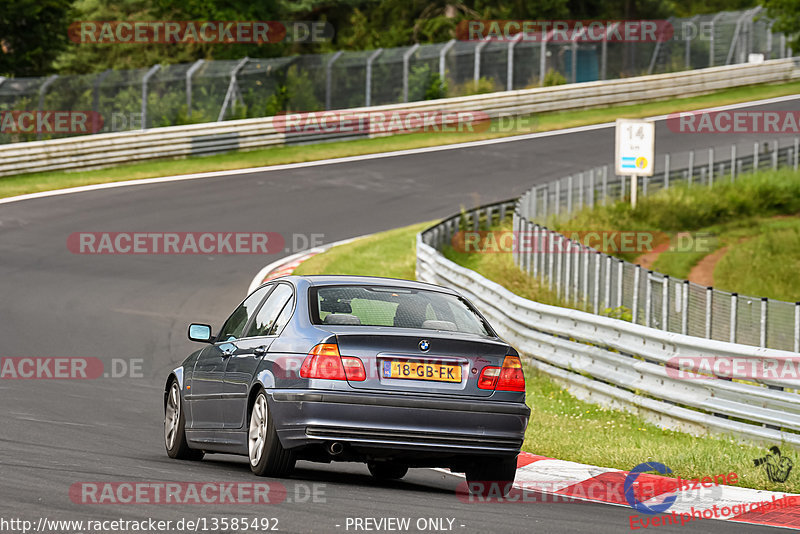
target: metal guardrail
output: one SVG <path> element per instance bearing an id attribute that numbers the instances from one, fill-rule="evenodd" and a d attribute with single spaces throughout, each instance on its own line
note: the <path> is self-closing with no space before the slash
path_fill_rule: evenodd
<path id="1" fill-rule="evenodd" d="M 795 392 L 800 381 L 755 379 L 735 374 L 720 374 L 703 378 L 685 379 L 674 369 L 676 358 L 695 361 L 700 357 L 710 359 L 724 358 L 747 365 L 796 360 L 793 353 L 677 334 L 581 311 L 546 305 L 519 297 L 497 284 L 444 258 L 435 248 L 454 228 L 475 227 L 511 216 L 517 202 L 507 201 L 456 215 L 419 234 L 417 238 L 417 279 L 453 287 L 468 297 L 492 323 L 501 337 L 518 348 L 533 366 L 551 376 L 579 398 L 631 411 L 660 426 L 695 433 L 720 433 L 771 444 L 784 442 L 800 448 L 800 396 Z M 700 368 L 682 364 L 681 368 L 702 372 Z"/>
<path id="2" fill-rule="evenodd" d="M 282 117 L 259 118 L 91 135 L 79 137 L 4 145 L 0 160 L 0 176 L 58 170 L 79 170 L 105 167 L 130 162 L 219 153 L 236 150 L 250 150 L 265 147 L 379 136 L 398 132 L 360 133 L 340 131 L 313 133 L 287 133 L 279 127 Z M 429 111 L 452 112 L 461 111 L 482 112 L 491 117 L 526 115 L 543 112 L 582 109 L 599 106 L 636 103 L 668 98 L 694 96 L 726 88 L 764 83 L 787 81 L 800 76 L 800 71 L 791 58 L 755 64 L 743 64 L 609 81 L 580 83 L 546 88 L 539 88 L 366 108 L 356 108 L 335 113 L 356 117 L 358 113 Z"/>
<path id="3" fill-rule="evenodd" d="M 567 219 L 580 209 L 624 198 L 630 193 L 630 180 L 622 176 L 609 175 L 607 165 L 532 188 L 520 197 L 513 225 L 514 231 L 526 236 L 532 244 L 524 250 L 514 250 L 514 263 L 547 286 L 563 301 L 596 314 L 607 314 L 611 311 L 630 313 L 633 322 L 663 330 L 705 338 L 790 351 L 800 352 L 800 304 L 723 291 L 665 275 L 599 252 L 547 228 L 548 224 Z M 639 181 L 639 194 L 644 196 L 681 183 L 708 188 L 723 182 L 733 182 L 743 173 L 782 167 L 797 169 L 800 163 L 800 139 L 794 138 L 782 142 L 755 143 L 750 154 L 735 145 L 731 146 L 729 158 L 723 159 L 712 149 L 681 154 L 664 154 L 658 162 L 656 175 Z"/>

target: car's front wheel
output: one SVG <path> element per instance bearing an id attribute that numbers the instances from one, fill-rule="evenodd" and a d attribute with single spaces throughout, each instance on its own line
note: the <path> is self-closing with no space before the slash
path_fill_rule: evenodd
<path id="1" fill-rule="evenodd" d="M 275 427 L 274 420 L 270 415 L 265 391 L 261 389 L 256 398 L 251 411 L 248 436 L 248 451 L 251 469 L 256 475 L 281 477 L 290 474 L 295 464 L 295 457 L 294 453 L 283 448 L 279 440 Z"/>
<path id="2" fill-rule="evenodd" d="M 403 478 L 408 473 L 408 467 L 402 464 L 390 462 L 368 462 L 368 468 L 373 477 L 380 480 L 395 480 Z"/>
<path id="3" fill-rule="evenodd" d="M 168 391 L 165 408 L 164 432 L 165 444 L 168 456 L 175 459 L 196 460 L 202 459 L 204 455 L 203 451 L 189 448 L 186 438 L 185 431 L 185 418 L 182 403 L 182 399 L 180 391 L 180 386 L 177 380 L 173 380 Z"/>
<path id="4" fill-rule="evenodd" d="M 484 497 L 493 496 L 504 497 L 510 492 L 515 478 L 517 465 L 515 456 L 510 458 L 491 458 L 479 461 L 465 472 L 470 493 Z"/>

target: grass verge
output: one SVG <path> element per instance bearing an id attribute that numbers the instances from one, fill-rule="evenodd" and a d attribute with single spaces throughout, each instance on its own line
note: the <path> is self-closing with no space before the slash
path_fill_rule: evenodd
<path id="1" fill-rule="evenodd" d="M 588 403 L 575 398 L 545 374 L 529 367 L 526 371 L 527 401 L 532 411 L 522 450 L 564 460 L 627 470 L 642 462 L 657 461 L 669 466 L 675 475 L 687 479 L 737 472 L 739 486 L 785 492 L 800 492 L 800 477 L 793 474 L 784 484 L 770 483 L 763 469 L 753 466 L 753 459 L 764 456 L 768 451 L 764 448 L 721 437 L 705 436 L 698 437 L 658 427 L 633 414 Z M 415 247 L 415 234 L 431 224 L 424 223 L 373 235 L 366 239 L 335 247 L 303 263 L 296 272 L 300 274 L 356 274 L 414 279 Z M 549 298 L 545 289 L 533 285 L 528 277 L 513 266 L 509 254 L 462 254 L 449 249 L 446 256 L 526 297 Z M 798 457 L 787 447 L 783 453 L 797 463 Z"/>
<path id="2" fill-rule="evenodd" d="M 416 133 L 371 139 L 335 142 L 298 146 L 275 147 L 244 152 L 170 160 L 135 163 L 106 169 L 72 172 L 51 172 L 10 176 L 0 179 L 0 198 L 49 190 L 87 185 L 211 171 L 218 171 L 319 160 L 464 142 L 608 122 L 622 116 L 631 118 L 644 117 L 794 94 L 800 92 L 800 81 L 785 84 L 749 86 L 725 90 L 701 96 L 642 104 L 539 114 L 518 122 L 527 125 L 523 130 L 517 129 L 490 128 L 488 132 L 460 133 Z"/>

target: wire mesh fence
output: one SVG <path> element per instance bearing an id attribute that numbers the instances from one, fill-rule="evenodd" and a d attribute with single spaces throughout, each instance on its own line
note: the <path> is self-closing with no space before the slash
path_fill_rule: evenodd
<path id="1" fill-rule="evenodd" d="M 605 254 L 557 232 L 548 229 L 546 225 L 565 220 L 583 207 L 624 199 L 631 187 L 630 179 L 610 174 L 606 165 L 534 187 L 518 199 L 514 216 L 514 231 L 531 236 L 518 242 L 531 244 L 514 251 L 515 263 L 555 292 L 564 302 L 596 314 L 611 315 L 647 326 L 698 337 L 790 351 L 800 352 L 800 304 L 737 294 L 670 277 Z M 655 174 L 639 183 L 639 195 L 645 195 L 682 183 L 697 187 L 711 188 L 722 181 L 735 181 L 740 175 L 761 169 L 798 168 L 800 161 L 800 138 L 754 143 L 749 154 L 734 144 L 723 160 L 713 149 L 665 155 L 657 162 Z"/>
<path id="2" fill-rule="evenodd" d="M 668 40 L 656 42 L 584 42 L 574 38 L 571 42 L 556 41 L 549 33 L 536 40 L 518 39 L 507 42 L 455 40 L 443 43 L 364 51 L 351 51 L 277 58 L 205 61 L 131 70 L 110 70 L 90 75 L 70 75 L 30 78 L 0 78 L 0 111 L 61 110 L 91 111 L 103 117 L 102 131 L 119 131 L 240 118 L 270 116 L 285 112 L 314 111 L 407 102 L 484 92 L 529 88 L 549 84 L 603 80 L 748 62 L 752 53 L 763 59 L 787 58 L 791 53 L 785 35 L 771 31 L 773 21 L 756 9 L 699 16 L 688 19 L 668 19 L 674 31 Z M 0 144 L 75 135 L 75 132 L 37 132 L 0 127 Z"/>

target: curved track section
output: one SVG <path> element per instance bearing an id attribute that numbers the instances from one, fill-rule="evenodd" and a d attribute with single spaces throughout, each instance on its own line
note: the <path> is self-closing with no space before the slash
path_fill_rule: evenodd
<path id="1" fill-rule="evenodd" d="M 278 517 L 281 532 L 347 532 L 347 517 L 412 517 L 445 517 L 453 519 L 454 532 L 616 532 L 628 528 L 629 507 L 566 503 L 484 504 L 464 502 L 454 494 L 460 478 L 430 470 L 414 470 L 400 483 L 375 483 L 364 466 L 301 464 L 295 477 L 285 482 L 291 502 L 271 506 L 223 505 L 80 505 L 70 500 L 69 487 L 80 481 L 253 481 L 245 459 L 211 455 L 198 464 L 169 460 L 162 445 L 163 379 L 194 347 L 184 336 L 189 321 L 209 322 L 217 325 L 239 300 L 252 277 L 265 264 L 281 256 L 75 255 L 66 248 L 67 236 L 81 231 L 264 231 L 323 235 L 330 242 L 451 214 L 458 206 L 489 202 L 519 194 L 536 182 L 542 182 L 610 160 L 613 149 L 613 126 L 461 148 L 282 170 L 107 189 L 7 203 L 0 206 L 0 325 L 3 357 L 95 357 L 104 361 L 106 372 L 114 372 L 114 359 L 141 367 L 140 376 L 91 380 L 0 380 L 1 394 L 0 517 L 28 519 L 172 519 L 220 516 Z M 657 134 L 659 152 L 688 150 L 699 144 L 698 136 L 672 134 L 661 120 Z M 733 525 L 704 520 L 680 529 L 721 533 Z M 322 502 L 303 502 L 302 494 L 312 484 L 324 484 Z M 712 141 L 722 148 L 733 142 L 751 142 L 761 136 L 716 136 Z M 799 109 L 796 100 L 759 106 L 763 109 Z M 660 527 L 659 532 L 679 531 L 678 527 Z"/>

